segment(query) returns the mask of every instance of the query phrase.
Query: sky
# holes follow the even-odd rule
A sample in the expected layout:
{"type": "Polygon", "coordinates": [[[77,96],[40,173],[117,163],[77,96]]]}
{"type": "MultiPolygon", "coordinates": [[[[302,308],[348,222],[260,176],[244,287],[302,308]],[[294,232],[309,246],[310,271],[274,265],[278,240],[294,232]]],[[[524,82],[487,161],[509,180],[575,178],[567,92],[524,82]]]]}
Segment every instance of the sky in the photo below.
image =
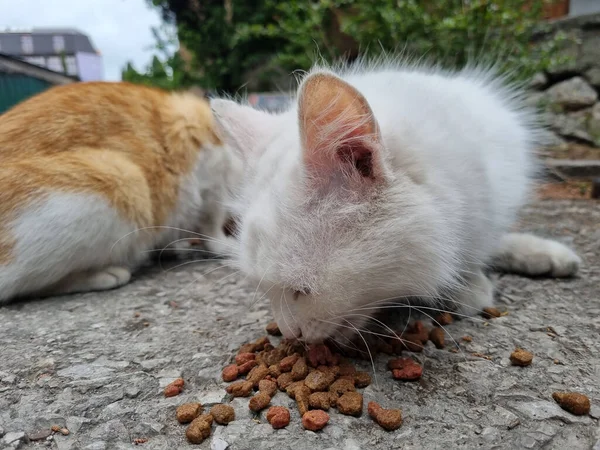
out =
{"type": "Polygon", "coordinates": [[[136,69],[143,69],[150,62],[154,40],[151,30],[151,26],[158,26],[161,22],[159,12],[147,6],[146,0],[0,0],[0,30],[7,27],[16,28],[51,27],[76,28],[90,37],[93,44],[102,54],[105,80],[115,81],[121,79],[121,71],[128,61],[132,61],[136,69]]]}

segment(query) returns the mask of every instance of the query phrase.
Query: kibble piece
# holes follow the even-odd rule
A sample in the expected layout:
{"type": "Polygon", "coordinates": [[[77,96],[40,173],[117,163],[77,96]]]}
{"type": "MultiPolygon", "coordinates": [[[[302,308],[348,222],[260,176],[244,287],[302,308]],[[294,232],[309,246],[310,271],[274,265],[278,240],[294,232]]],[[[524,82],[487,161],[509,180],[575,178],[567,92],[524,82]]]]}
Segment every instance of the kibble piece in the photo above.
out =
{"type": "Polygon", "coordinates": [[[300,357],[293,366],[291,371],[293,380],[297,381],[305,379],[309,372],[305,357],[300,357]]]}
{"type": "Polygon", "coordinates": [[[451,324],[453,321],[452,315],[448,312],[445,312],[434,317],[433,323],[437,326],[442,326],[451,324]]]}
{"type": "Polygon", "coordinates": [[[329,410],[330,406],[330,394],[327,392],[313,392],[309,397],[309,405],[311,409],[329,410]]]}
{"type": "Polygon", "coordinates": [[[368,407],[368,413],[380,426],[386,430],[391,431],[398,429],[402,424],[402,412],[398,409],[384,409],[379,405],[375,402],[369,402],[368,407]]]}
{"type": "Polygon", "coordinates": [[[575,415],[585,415],[589,414],[591,406],[589,398],[581,393],[573,392],[554,392],[552,395],[553,399],[559,404],[561,408],[575,415]]]}
{"type": "Polygon", "coordinates": [[[356,391],[353,380],[345,379],[339,379],[330,385],[329,391],[334,393],[340,396],[347,392],[351,392],[356,391]]]}
{"type": "Polygon", "coordinates": [[[330,349],[324,344],[317,344],[311,346],[308,350],[307,354],[307,358],[309,363],[312,367],[316,367],[320,365],[329,365],[335,363],[333,354],[332,354],[330,349]]]}
{"type": "Polygon", "coordinates": [[[178,378],[171,382],[170,384],[178,387],[182,389],[184,386],[185,382],[183,378],[178,378]]]}
{"type": "Polygon", "coordinates": [[[257,348],[255,343],[250,343],[242,345],[238,351],[238,354],[245,353],[252,353],[257,351],[257,348]]]}
{"type": "Polygon", "coordinates": [[[361,393],[355,392],[345,392],[337,401],[337,407],[339,412],[346,415],[360,416],[362,412],[363,404],[363,397],[361,393]]]}
{"type": "Polygon", "coordinates": [[[403,334],[401,338],[401,343],[403,348],[409,351],[414,352],[422,352],[424,348],[424,345],[422,341],[420,336],[412,334],[403,334]]]}
{"type": "Polygon", "coordinates": [[[418,380],[422,375],[422,366],[421,366],[413,360],[409,358],[398,358],[388,361],[388,368],[392,369],[392,374],[395,380],[396,379],[404,381],[411,381],[418,380]]]}
{"type": "Polygon", "coordinates": [[[267,420],[271,425],[274,429],[278,429],[286,427],[290,421],[290,413],[288,409],[284,407],[280,406],[273,406],[268,409],[266,416],[267,420]]]}
{"type": "Polygon", "coordinates": [[[467,335],[466,335],[462,337],[462,340],[465,342],[472,342],[472,337],[467,335]]]}
{"type": "Polygon", "coordinates": [[[294,380],[293,380],[291,372],[285,372],[287,373],[282,373],[277,379],[277,383],[279,388],[281,391],[285,391],[286,389],[294,380]]]}
{"type": "Polygon", "coordinates": [[[211,432],[212,416],[208,415],[201,415],[192,421],[188,427],[186,431],[186,437],[190,443],[195,444],[203,443],[204,439],[209,437],[211,432]]]}
{"type": "Polygon", "coordinates": [[[312,390],[310,391],[327,391],[329,387],[334,381],[335,377],[331,372],[322,372],[318,370],[314,370],[305,377],[304,384],[312,390]]]}
{"type": "Polygon", "coordinates": [[[324,373],[328,373],[335,379],[338,375],[340,370],[339,366],[334,365],[332,366],[321,365],[316,368],[316,370],[317,370],[324,373]]]}
{"type": "Polygon", "coordinates": [[[184,424],[189,423],[201,414],[203,409],[201,403],[187,403],[178,407],[176,411],[176,417],[179,423],[184,424]]]}
{"type": "Polygon", "coordinates": [[[290,398],[295,399],[295,390],[300,386],[304,385],[304,381],[302,379],[301,381],[297,381],[293,382],[286,388],[286,392],[290,398]]]}
{"type": "Polygon", "coordinates": [[[284,350],[280,348],[276,348],[269,351],[265,351],[260,360],[256,357],[259,362],[265,363],[267,366],[278,365],[282,359],[286,357],[286,354],[284,350]]]}
{"type": "Polygon", "coordinates": [[[370,385],[371,383],[371,379],[370,375],[366,372],[356,372],[354,375],[354,383],[357,388],[364,388],[370,385]]]}
{"type": "Polygon", "coordinates": [[[349,375],[353,375],[356,373],[356,369],[353,364],[345,363],[339,365],[338,374],[336,375],[340,376],[349,375]]]}
{"type": "Polygon", "coordinates": [[[429,334],[429,340],[434,344],[437,349],[443,349],[445,345],[445,334],[443,329],[438,327],[433,327],[429,334]]]}
{"type": "Polygon", "coordinates": [[[298,354],[294,354],[283,358],[279,363],[279,368],[281,372],[290,372],[300,356],[298,354]]]}
{"type": "Polygon", "coordinates": [[[268,334],[270,335],[277,336],[281,336],[281,332],[276,322],[270,322],[266,327],[265,329],[268,334]]]}
{"type": "Polygon", "coordinates": [[[483,309],[482,313],[483,317],[487,318],[488,319],[501,317],[502,313],[496,308],[492,307],[488,307],[483,309]]]}
{"type": "Polygon", "coordinates": [[[258,362],[255,360],[250,360],[238,366],[238,372],[240,375],[244,375],[249,373],[252,369],[258,365],[258,362]]]}
{"type": "Polygon", "coordinates": [[[252,369],[248,374],[245,381],[251,382],[255,388],[258,388],[259,382],[267,376],[269,372],[268,367],[264,364],[260,364],[252,369]]]}
{"type": "Polygon", "coordinates": [[[259,381],[259,391],[265,393],[271,397],[272,397],[277,393],[278,387],[276,382],[270,380],[264,379],[259,381]]]}
{"type": "Polygon", "coordinates": [[[253,389],[253,383],[249,381],[239,381],[231,384],[227,387],[226,391],[231,394],[235,397],[245,397],[249,396],[253,389]]]}
{"type": "Polygon", "coordinates": [[[315,431],[321,430],[326,426],[329,420],[329,416],[326,412],[316,409],[318,410],[312,410],[307,412],[302,415],[302,423],[304,428],[308,430],[315,431]]]}
{"type": "Polygon", "coordinates": [[[529,366],[532,362],[533,358],[533,354],[527,351],[520,348],[516,348],[510,356],[510,360],[512,365],[526,367],[524,366],[529,366]]]}
{"type": "Polygon", "coordinates": [[[267,393],[263,392],[259,392],[252,397],[249,402],[249,409],[255,412],[258,412],[267,407],[271,401],[271,397],[267,393]]]}
{"type": "Polygon", "coordinates": [[[165,387],[164,392],[164,396],[167,397],[171,397],[179,395],[181,392],[181,388],[177,386],[170,384],[165,387]]]}
{"type": "Polygon", "coordinates": [[[243,365],[243,364],[256,359],[256,353],[253,353],[248,352],[244,353],[238,353],[235,358],[235,361],[237,365],[243,365]]]}
{"type": "Polygon", "coordinates": [[[265,349],[265,345],[270,344],[270,341],[268,337],[264,336],[264,337],[257,339],[254,344],[256,349],[256,351],[261,351],[265,349]]]}
{"type": "Polygon", "coordinates": [[[309,410],[309,399],[311,392],[309,388],[304,385],[300,385],[294,390],[295,398],[298,409],[301,416],[309,410]]]}
{"type": "Polygon", "coordinates": [[[210,415],[214,418],[215,422],[222,425],[226,425],[235,419],[235,413],[234,408],[228,405],[222,404],[215,404],[210,410],[210,415]]]}
{"type": "Polygon", "coordinates": [[[427,342],[429,335],[429,331],[424,325],[421,321],[415,321],[408,329],[404,336],[408,335],[412,336],[412,340],[419,341],[424,344],[427,342]]]}
{"type": "Polygon", "coordinates": [[[230,382],[236,380],[239,374],[238,366],[235,364],[230,364],[223,369],[222,373],[222,377],[223,381],[230,382]]]}
{"type": "Polygon", "coordinates": [[[270,366],[269,367],[269,375],[275,378],[275,379],[279,377],[281,374],[282,373],[280,369],[278,364],[274,364],[270,366]]]}

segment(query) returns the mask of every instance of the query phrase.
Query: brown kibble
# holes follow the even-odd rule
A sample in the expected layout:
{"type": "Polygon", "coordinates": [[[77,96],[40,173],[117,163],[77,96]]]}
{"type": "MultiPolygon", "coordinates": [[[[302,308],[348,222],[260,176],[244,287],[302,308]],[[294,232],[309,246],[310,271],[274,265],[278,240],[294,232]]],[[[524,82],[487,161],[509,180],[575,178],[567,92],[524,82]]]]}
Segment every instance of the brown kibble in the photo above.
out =
{"type": "Polygon", "coordinates": [[[335,376],[330,372],[322,372],[319,370],[314,370],[305,377],[304,384],[312,390],[310,391],[327,391],[329,387],[333,382],[335,380],[335,376]]]}
{"type": "Polygon", "coordinates": [[[293,366],[291,371],[293,380],[296,381],[303,380],[309,374],[308,366],[304,357],[300,357],[293,366]]]}
{"type": "Polygon", "coordinates": [[[222,404],[215,404],[210,410],[210,415],[214,418],[215,422],[222,425],[226,425],[231,422],[235,420],[235,413],[234,408],[228,405],[222,404]]]}
{"type": "Polygon", "coordinates": [[[62,435],[66,436],[70,434],[70,431],[66,428],[61,428],[59,431],[62,435]]]}
{"type": "Polygon", "coordinates": [[[315,431],[319,431],[325,427],[329,420],[329,415],[325,412],[319,409],[309,411],[302,415],[302,423],[304,428],[308,430],[315,431]]]}
{"type": "Polygon", "coordinates": [[[264,363],[253,368],[248,374],[245,381],[251,382],[255,388],[258,388],[259,382],[267,376],[269,372],[268,368],[264,363]]]}
{"type": "Polygon", "coordinates": [[[255,343],[250,343],[242,345],[238,351],[238,354],[245,353],[252,353],[257,351],[257,348],[255,343]]]}
{"type": "Polygon", "coordinates": [[[482,314],[484,318],[488,319],[501,317],[502,313],[496,308],[493,307],[483,308],[482,314]]]}
{"type": "Polygon", "coordinates": [[[352,375],[353,377],[356,372],[356,369],[353,364],[345,363],[339,365],[338,376],[352,375]]]}
{"type": "Polygon", "coordinates": [[[231,394],[235,397],[245,397],[249,396],[253,389],[253,383],[249,381],[240,381],[230,384],[226,389],[226,391],[231,394]]]}
{"type": "Polygon", "coordinates": [[[193,420],[201,414],[203,409],[201,403],[187,403],[178,407],[176,411],[176,417],[179,423],[184,424],[192,422],[193,420]]]}
{"type": "Polygon", "coordinates": [[[265,329],[268,334],[274,336],[281,336],[281,332],[276,322],[270,322],[266,327],[265,329]]]}
{"type": "Polygon", "coordinates": [[[179,395],[181,392],[181,388],[172,384],[170,384],[165,387],[164,392],[164,396],[167,397],[173,397],[179,395]]]}
{"type": "Polygon", "coordinates": [[[402,424],[402,412],[398,409],[384,409],[379,405],[375,402],[371,401],[368,405],[368,413],[380,426],[386,430],[391,431],[398,429],[402,424]]]}
{"type": "Polygon", "coordinates": [[[340,369],[339,366],[331,366],[321,365],[316,368],[316,370],[317,370],[324,373],[328,373],[335,379],[339,374],[340,369]]]}
{"type": "Polygon", "coordinates": [[[337,401],[339,398],[339,394],[335,393],[337,392],[331,392],[330,390],[329,394],[329,398],[330,406],[335,408],[336,406],[337,408],[337,401]]]}
{"type": "Polygon", "coordinates": [[[554,392],[552,395],[553,399],[559,404],[561,408],[575,415],[585,415],[589,414],[591,406],[589,398],[585,395],[575,392],[554,392]]]}
{"type": "Polygon", "coordinates": [[[453,319],[452,315],[448,312],[446,312],[435,316],[433,321],[434,325],[439,326],[449,325],[449,324],[453,323],[453,319]]]}
{"type": "Polygon", "coordinates": [[[339,412],[346,415],[360,416],[362,412],[363,404],[363,397],[361,393],[355,392],[345,392],[337,401],[337,407],[339,412]]]}
{"type": "Polygon", "coordinates": [[[265,353],[263,357],[261,362],[264,362],[267,366],[278,365],[283,358],[287,356],[284,350],[280,348],[276,348],[265,353]]]}
{"type": "Polygon", "coordinates": [[[255,346],[256,351],[261,351],[265,349],[265,345],[270,344],[270,341],[268,337],[264,336],[256,340],[254,344],[255,346]]]}
{"type": "Polygon", "coordinates": [[[279,363],[279,368],[281,372],[287,372],[291,371],[295,363],[296,363],[300,356],[298,354],[294,354],[283,358],[279,363]]]}
{"type": "Polygon", "coordinates": [[[178,378],[171,382],[170,384],[178,387],[182,389],[184,386],[185,382],[183,378],[178,378]]]}
{"type": "Polygon", "coordinates": [[[291,372],[285,372],[287,373],[282,373],[277,379],[277,383],[279,388],[281,391],[285,391],[286,389],[294,380],[293,380],[291,372]]]}
{"type": "Polygon", "coordinates": [[[295,390],[300,386],[304,385],[304,381],[302,379],[301,381],[297,381],[293,382],[286,388],[286,392],[290,398],[295,399],[295,390]]]}
{"type": "Polygon", "coordinates": [[[327,392],[313,392],[309,397],[309,407],[313,409],[329,410],[330,406],[330,394],[327,392]]]}
{"type": "Polygon", "coordinates": [[[354,380],[344,379],[339,379],[330,385],[329,391],[334,393],[340,396],[347,392],[352,392],[356,391],[354,384],[354,380]]]}
{"type": "Polygon", "coordinates": [[[249,402],[249,409],[255,412],[258,412],[267,407],[271,401],[271,397],[265,392],[259,392],[252,397],[249,402]]]}
{"type": "Polygon", "coordinates": [[[145,443],[149,441],[148,440],[147,438],[136,438],[134,439],[133,440],[133,444],[136,445],[140,445],[145,443]]]}
{"type": "Polygon", "coordinates": [[[254,353],[247,352],[245,353],[237,353],[239,354],[235,356],[235,361],[237,365],[243,365],[243,364],[256,359],[256,354],[254,353]]]}
{"type": "Polygon", "coordinates": [[[265,379],[259,381],[259,385],[258,385],[260,393],[261,392],[263,392],[272,397],[277,393],[278,387],[276,382],[265,379]]]}
{"type": "Polygon", "coordinates": [[[309,399],[311,392],[307,386],[303,385],[299,385],[294,391],[294,395],[299,412],[301,416],[309,410],[309,399]]]}
{"type": "Polygon", "coordinates": [[[250,360],[238,366],[238,373],[241,375],[248,374],[252,369],[258,365],[258,362],[255,360],[250,360]]]}
{"type": "Polygon", "coordinates": [[[472,342],[472,337],[467,335],[466,335],[462,337],[462,340],[465,342],[472,342]]]}
{"type": "Polygon", "coordinates": [[[394,378],[399,380],[406,381],[413,381],[419,379],[422,375],[422,367],[417,363],[413,360],[409,358],[399,358],[388,361],[388,368],[392,369],[392,374],[394,378]]]}
{"type": "Polygon", "coordinates": [[[267,420],[271,425],[274,429],[278,429],[286,427],[290,421],[290,413],[288,409],[284,407],[280,406],[273,406],[268,409],[266,416],[267,420]]]}
{"type": "Polygon", "coordinates": [[[434,343],[434,344],[437,349],[441,349],[444,348],[445,344],[445,334],[443,329],[438,327],[433,327],[429,334],[429,340],[434,343]]]}
{"type": "Polygon", "coordinates": [[[274,364],[270,366],[269,367],[269,375],[275,378],[275,379],[279,377],[280,374],[281,376],[281,371],[278,364],[274,364]]]}
{"type": "Polygon", "coordinates": [[[222,377],[223,381],[228,382],[230,382],[236,380],[239,374],[238,366],[235,364],[230,364],[223,369],[222,373],[222,377]]]}
{"type": "Polygon", "coordinates": [[[52,425],[51,427],[51,431],[57,433],[55,432],[60,432],[61,427],[58,425],[52,425]]]}
{"type": "Polygon", "coordinates": [[[512,365],[526,367],[524,366],[529,366],[532,362],[533,358],[533,354],[527,351],[520,348],[516,348],[510,356],[510,360],[512,365]]]}
{"type": "Polygon", "coordinates": [[[410,334],[406,333],[402,335],[401,340],[402,347],[407,350],[413,352],[422,352],[424,348],[424,344],[418,335],[410,334]]]}
{"type": "Polygon", "coordinates": [[[370,375],[366,372],[356,372],[354,375],[354,383],[357,388],[364,388],[371,384],[371,379],[370,375]]]}
{"type": "Polygon", "coordinates": [[[410,334],[412,340],[416,341],[420,341],[424,345],[426,343],[429,337],[429,331],[424,325],[421,321],[415,321],[407,330],[403,337],[410,334]]]}
{"type": "Polygon", "coordinates": [[[307,358],[309,363],[312,367],[316,367],[320,365],[329,365],[335,363],[333,354],[332,354],[330,349],[324,344],[316,344],[309,347],[307,354],[307,358]]]}
{"type": "Polygon", "coordinates": [[[186,437],[190,443],[194,444],[198,444],[202,442],[209,437],[211,432],[212,416],[207,414],[208,415],[202,415],[193,420],[188,427],[186,431],[186,437]]]}

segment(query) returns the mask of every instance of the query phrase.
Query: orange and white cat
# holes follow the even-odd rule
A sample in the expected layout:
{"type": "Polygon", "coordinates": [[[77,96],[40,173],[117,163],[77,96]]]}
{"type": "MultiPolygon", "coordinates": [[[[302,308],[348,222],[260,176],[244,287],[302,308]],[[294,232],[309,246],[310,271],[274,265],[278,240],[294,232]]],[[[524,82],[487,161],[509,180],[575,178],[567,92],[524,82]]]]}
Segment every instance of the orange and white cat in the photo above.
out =
{"type": "Polygon", "coordinates": [[[22,296],[50,295],[110,289],[126,284],[130,279],[131,273],[145,258],[149,250],[166,246],[178,240],[185,247],[186,230],[200,233],[206,240],[206,249],[216,254],[225,254],[230,245],[222,227],[229,218],[224,203],[230,187],[236,186],[242,169],[237,158],[222,142],[218,135],[209,105],[204,99],[189,93],[170,93],[155,89],[126,83],[76,83],[50,89],[16,106],[0,116],[0,303],[22,296]]]}

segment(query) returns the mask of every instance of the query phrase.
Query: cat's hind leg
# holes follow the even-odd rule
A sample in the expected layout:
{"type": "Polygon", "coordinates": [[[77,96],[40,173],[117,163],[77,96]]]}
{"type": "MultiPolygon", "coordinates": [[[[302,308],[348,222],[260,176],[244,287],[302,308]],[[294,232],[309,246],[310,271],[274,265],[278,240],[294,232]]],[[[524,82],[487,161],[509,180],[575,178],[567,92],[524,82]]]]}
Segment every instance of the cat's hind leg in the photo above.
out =
{"type": "Polygon", "coordinates": [[[492,259],[492,266],[499,271],[531,276],[570,277],[576,275],[582,261],[577,254],[562,243],[548,239],[541,238],[530,234],[518,233],[509,233],[503,237],[492,259]]]}

